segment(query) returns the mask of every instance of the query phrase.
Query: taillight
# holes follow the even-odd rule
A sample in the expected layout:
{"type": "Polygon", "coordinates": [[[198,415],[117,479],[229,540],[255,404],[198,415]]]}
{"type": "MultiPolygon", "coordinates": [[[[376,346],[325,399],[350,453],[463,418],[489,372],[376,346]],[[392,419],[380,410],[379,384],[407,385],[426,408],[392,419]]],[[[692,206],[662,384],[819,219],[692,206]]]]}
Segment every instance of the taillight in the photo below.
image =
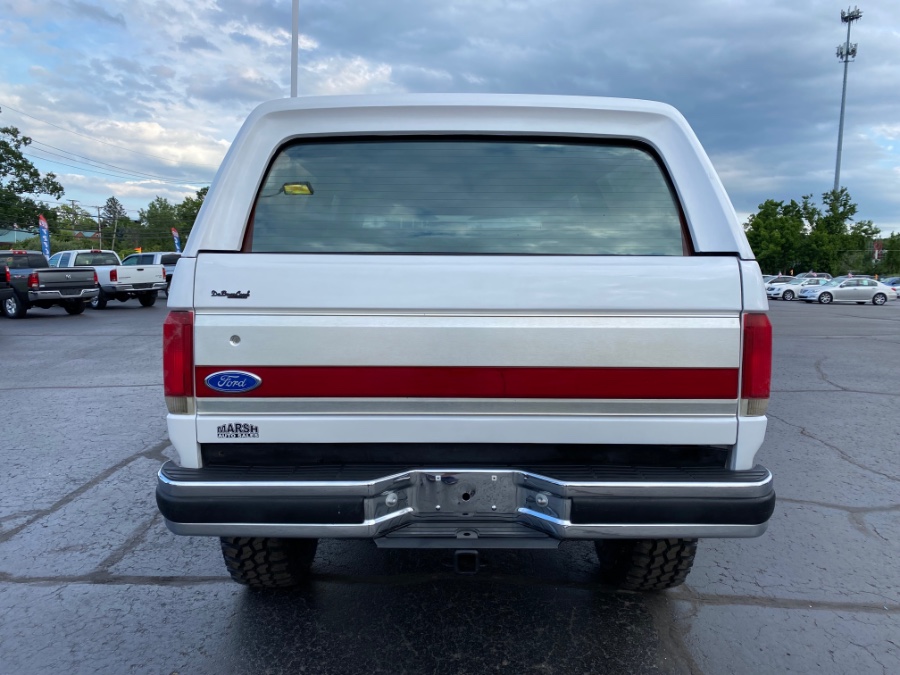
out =
{"type": "Polygon", "coordinates": [[[11,275],[9,267],[5,267],[5,279],[7,283],[11,283],[11,275]]]}
{"type": "Polygon", "coordinates": [[[99,285],[99,279],[96,270],[94,270],[93,275],[94,283],[95,285],[99,285]]]}
{"type": "Polygon", "coordinates": [[[743,316],[743,346],[741,388],[741,414],[747,416],[760,416],[765,414],[770,396],[772,361],[772,327],[767,315],[759,313],[748,313],[743,316]]]}
{"type": "Polygon", "coordinates": [[[110,270],[110,281],[112,282],[116,282],[118,281],[117,274],[117,270],[114,268],[110,270]]]}
{"type": "Polygon", "coordinates": [[[27,286],[28,285],[29,290],[30,289],[38,290],[39,286],[39,282],[38,275],[35,271],[29,274],[27,286]]]}
{"type": "Polygon", "coordinates": [[[184,414],[190,412],[194,390],[193,383],[194,372],[193,353],[193,311],[173,311],[168,314],[163,326],[163,365],[164,393],[169,412],[176,414],[184,414]]]}
{"type": "Polygon", "coordinates": [[[167,274],[166,268],[163,265],[162,272],[162,278],[165,278],[167,274]]]}

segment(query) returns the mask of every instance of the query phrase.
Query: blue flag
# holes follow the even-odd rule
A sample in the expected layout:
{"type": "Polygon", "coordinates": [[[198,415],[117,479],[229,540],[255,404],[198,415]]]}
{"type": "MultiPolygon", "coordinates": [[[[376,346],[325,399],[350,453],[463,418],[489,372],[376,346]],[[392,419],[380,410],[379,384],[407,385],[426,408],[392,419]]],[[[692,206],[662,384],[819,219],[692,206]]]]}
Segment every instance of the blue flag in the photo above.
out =
{"type": "Polygon", "coordinates": [[[173,237],[175,248],[177,253],[182,253],[180,242],[180,238],[178,232],[175,228],[171,228],[171,232],[173,237]]]}
{"type": "Polygon", "coordinates": [[[39,234],[42,252],[45,257],[49,258],[51,255],[50,240],[48,224],[44,216],[40,213],[39,218],[39,234]]]}

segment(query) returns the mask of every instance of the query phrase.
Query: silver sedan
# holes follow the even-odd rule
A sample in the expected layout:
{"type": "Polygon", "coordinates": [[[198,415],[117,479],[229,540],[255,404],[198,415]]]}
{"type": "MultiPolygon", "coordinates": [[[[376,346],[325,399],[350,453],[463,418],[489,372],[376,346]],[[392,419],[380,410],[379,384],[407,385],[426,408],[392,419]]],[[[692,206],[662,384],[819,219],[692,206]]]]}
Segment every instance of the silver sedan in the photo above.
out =
{"type": "Polygon", "coordinates": [[[821,277],[807,277],[805,278],[797,278],[785,284],[775,285],[767,285],[766,289],[767,295],[770,299],[781,299],[789,301],[792,300],[799,295],[800,291],[807,287],[827,284],[829,280],[821,277]]]}
{"type": "Polygon", "coordinates": [[[833,302],[855,302],[860,305],[870,301],[876,305],[882,305],[889,300],[897,300],[897,294],[892,288],[873,279],[846,277],[838,277],[821,286],[804,288],[800,291],[799,298],[808,303],[817,301],[822,304],[829,304],[833,302]]]}

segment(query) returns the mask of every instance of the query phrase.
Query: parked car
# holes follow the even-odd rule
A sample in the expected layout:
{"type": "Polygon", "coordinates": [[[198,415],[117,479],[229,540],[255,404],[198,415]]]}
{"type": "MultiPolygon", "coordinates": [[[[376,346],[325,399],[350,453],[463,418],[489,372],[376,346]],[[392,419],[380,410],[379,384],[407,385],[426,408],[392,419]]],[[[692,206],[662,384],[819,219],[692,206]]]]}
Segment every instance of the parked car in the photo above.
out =
{"type": "Polygon", "coordinates": [[[3,295],[3,313],[10,318],[23,318],[29,309],[36,307],[47,309],[57,305],[62,306],[70,315],[81,314],[84,310],[85,304],[98,295],[98,282],[95,270],[87,266],[74,267],[64,271],[50,268],[47,258],[39,251],[13,250],[0,253],[0,265],[4,266],[4,284],[8,286],[10,292],[3,295]]]}
{"type": "Polygon", "coordinates": [[[605,582],[632,590],[657,591],[684,583],[701,537],[761,536],[776,503],[771,474],[755,460],[765,435],[771,376],[771,330],[759,267],[716,171],[684,117],[667,105],[646,101],[560,96],[459,94],[287,98],[263,104],[251,113],[222,162],[173,279],[163,331],[163,374],[169,436],[179,458],[158,470],[157,503],[169,529],[180,535],[219,537],[226,570],[236,582],[257,588],[303,584],[320,537],[368,539],[385,548],[449,549],[459,571],[477,572],[479,548],[556,548],[561,540],[590,540],[595,546],[605,582]]]}
{"type": "Polygon", "coordinates": [[[860,305],[870,302],[876,305],[882,305],[889,300],[897,300],[897,293],[892,288],[873,279],[855,277],[838,277],[821,286],[807,287],[800,291],[799,298],[807,303],[818,302],[822,304],[829,304],[833,302],[855,302],[860,305]]]}
{"type": "Polygon", "coordinates": [[[806,278],[798,278],[784,284],[772,285],[767,285],[766,289],[767,295],[770,299],[780,299],[790,301],[796,298],[802,288],[822,285],[827,284],[829,280],[821,277],[817,278],[808,277],[806,278]]]}
{"type": "Polygon", "coordinates": [[[832,280],[832,275],[825,273],[810,271],[811,272],[806,272],[795,275],[797,279],[798,278],[823,278],[827,280],[832,280]]]}
{"type": "Polygon", "coordinates": [[[779,275],[773,277],[766,282],[766,286],[771,286],[790,283],[792,281],[797,277],[786,275],[779,275]]]}
{"type": "Polygon", "coordinates": [[[147,253],[137,253],[126,256],[122,261],[122,266],[137,265],[164,265],[166,273],[166,292],[168,292],[176,265],[181,256],[181,253],[175,252],[151,252],[147,253]]]}
{"type": "Polygon", "coordinates": [[[156,303],[159,290],[166,290],[165,269],[163,265],[122,265],[117,253],[110,250],[83,249],[63,251],[55,254],[50,259],[51,266],[65,268],[80,265],[91,265],[97,273],[100,287],[99,293],[90,300],[90,306],[95,309],[103,309],[112,298],[124,303],[131,298],[137,298],[142,306],[149,307],[156,303]]]}

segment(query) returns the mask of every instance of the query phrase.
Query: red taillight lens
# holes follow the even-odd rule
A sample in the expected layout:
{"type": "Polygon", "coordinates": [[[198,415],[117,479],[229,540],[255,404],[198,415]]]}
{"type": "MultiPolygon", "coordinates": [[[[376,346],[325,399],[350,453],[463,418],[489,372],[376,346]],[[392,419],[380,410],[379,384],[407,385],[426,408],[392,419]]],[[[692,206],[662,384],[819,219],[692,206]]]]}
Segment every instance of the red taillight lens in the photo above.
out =
{"type": "Polygon", "coordinates": [[[193,312],[187,311],[173,311],[168,314],[163,327],[163,363],[164,393],[166,397],[192,397],[194,392],[193,381],[193,312]]]}
{"type": "Polygon", "coordinates": [[[162,272],[162,277],[165,278],[167,274],[166,268],[163,265],[162,272]]]}
{"type": "Polygon", "coordinates": [[[99,279],[96,270],[95,270],[93,274],[94,282],[95,285],[99,285],[99,279]]]}
{"type": "Polygon", "coordinates": [[[28,289],[39,289],[39,282],[38,275],[35,271],[29,274],[28,281],[28,289]]]}
{"type": "Polygon", "coordinates": [[[114,268],[110,270],[110,281],[112,282],[116,282],[118,281],[117,274],[117,270],[114,268]]]}
{"type": "Polygon", "coordinates": [[[11,274],[8,266],[5,269],[5,279],[7,283],[11,283],[11,274]]]}
{"type": "Polygon", "coordinates": [[[764,415],[770,394],[772,363],[772,326],[766,314],[748,313],[743,316],[743,347],[741,389],[741,399],[747,403],[741,406],[745,415],[764,415]]]}

